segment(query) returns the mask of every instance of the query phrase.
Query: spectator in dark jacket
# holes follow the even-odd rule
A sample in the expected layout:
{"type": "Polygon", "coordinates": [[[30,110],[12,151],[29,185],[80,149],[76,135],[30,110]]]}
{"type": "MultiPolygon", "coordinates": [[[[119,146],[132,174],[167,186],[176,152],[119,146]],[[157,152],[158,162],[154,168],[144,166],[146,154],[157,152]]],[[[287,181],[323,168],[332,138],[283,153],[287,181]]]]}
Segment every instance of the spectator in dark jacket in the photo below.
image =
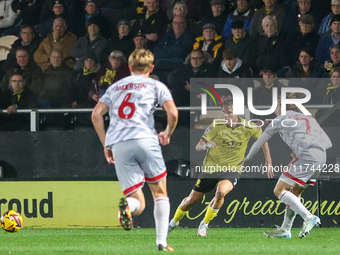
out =
{"type": "Polygon", "coordinates": [[[40,43],[40,39],[39,35],[35,33],[33,27],[27,25],[21,27],[20,38],[19,38],[13,43],[10,51],[5,62],[3,67],[3,71],[8,71],[16,62],[16,58],[15,53],[18,48],[22,48],[26,49],[31,59],[33,60],[33,55],[38,48],[40,43]]]}
{"type": "Polygon", "coordinates": [[[51,65],[45,70],[44,75],[44,85],[39,95],[38,101],[40,107],[45,108],[68,108],[69,104],[71,89],[68,82],[70,74],[72,73],[72,69],[67,66],[64,61],[63,55],[61,50],[57,49],[53,49],[50,56],[50,61],[51,65]]]}
{"type": "Polygon", "coordinates": [[[333,16],[339,14],[340,14],[340,0],[331,0],[331,13],[324,17],[321,23],[320,27],[318,31],[318,33],[320,36],[326,32],[329,31],[330,27],[330,22],[333,16]]]}
{"type": "Polygon", "coordinates": [[[246,31],[249,31],[251,22],[252,22],[255,13],[254,9],[250,7],[249,2],[249,0],[238,0],[237,3],[237,7],[233,12],[229,14],[227,20],[225,24],[224,31],[223,33],[224,37],[228,37],[232,32],[232,29],[231,25],[233,21],[239,20],[243,22],[244,23],[244,27],[246,31]]]}
{"type": "Polygon", "coordinates": [[[211,10],[206,16],[202,18],[196,27],[193,32],[194,36],[196,37],[201,35],[203,26],[209,23],[213,23],[216,27],[216,31],[218,35],[223,35],[223,31],[227,17],[228,13],[225,10],[225,1],[223,0],[213,0],[210,2],[211,10]]]}
{"type": "Polygon", "coordinates": [[[301,78],[299,79],[294,79],[294,82],[290,82],[290,86],[296,87],[300,87],[308,89],[311,93],[311,99],[308,103],[321,103],[321,97],[323,89],[321,79],[305,79],[308,78],[322,78],[326,76],[326,74],[323,69],[321,64],[314,58],[314,54],[310,49],[306,48],[302,48],[299,55],[299,59],[295,65],[292,70],[292,74],[291,78],[301,78]]]}
{"type": "Polygon", "coordinates": [[[111,51],[113,51],[117,50],[122,51],[124,55],[128,58],[130,54],[134,51],[135,47],[133,40],[133,34],[131,30],[131,24],[129,20],[123,19],[119,21],[117,26],[118,36],[111,41],[111,51]]]}
{"type": "Polygon", "coordinates": [[[137,20],[134,25],[133,31],[136,33],[140,32],[146,35],[146,38],[151,41],[155,42],[159,40],[165,31],[168,21],[168,19],[166,15],[159,6],[159,0],[145,0],[145,6],[142,13],[137,16],[137,20]]]}
{"type": "MultiPolygon", "coordinates": [[[[173,95],[174,100],[177,106],[183,106],[198,105],[200,101],[201,94],[203,91],[198,88],[197,84],[190,84],[190,78],[204,78],[215,77],[216,74],[212,65],[208,63],[208,59],[205,55],[201,50],[196,49],[189,54],[185,63],[186,63],[183,67],[172,72],[168,76],[168,83],[173,95]]],[[[190,121],[190,112],[180,112],[179,119],[179,125],[189,125],[190,121]]]]}
{"type": "Polygon", "coordinates": [[[24,109],[29,109],[36,108],[36,96],[28,89],[24,87],[25,81],[23,75],[19,72],[12,74],[10,78],[9,88],[5,90],[3,94],[0,93],[0,109],[6,109],[8,115],[0,114],[0,131],[11,131],[24,130],[29,131],[30,123],[29,121],[30,117],[29,115],[16,114],[17,110],[24,109]]]}
{"type": "Polygon", "coordinates": [[[100,25],[101,31],[102,36],[108,40],[111,38],[111,26],[109,21],[108,18],[103,15],[101,10],[99,9],[97,1],[93,0],[85,0],[85,12],[82,13],[82,15],[78,16],[78,14],[75,14],[74,20],[77,24],[77,31],[79,31],[75,34],[79,37],[86,35],[86,23],[90,18],[95,17],[97,18],[100,25]]]}
{"type": "Polygon", "coordinates": [[[243,21],[233,21],[231,25],[232,29],[232,34],[227,37],[225,43],[225,48],[233,48],[237,49],[237,54],[238,58],[242,60],[244,64],[251,67],[255,65],[254,45],[254,41],[245,30],[243,21]]]}
{"type": "Polygon", "coordinates": [[[4,92],[8,88],[10,81],[10,77],[15,73],[20,72],[23,74],[25,81],[25,88],[28,88],[32,92],[37,95],[39,94],[43,86],[43,73],[40,67],[30,58],[26,49],[19,47],[16,51],[16,63],[10,68],[2,79],[0,85],[1,88],[4,92]]]}
{"type": "Polygon", "coordinates": [[[79,30],[77,26],[77,22],[75,22],[74,18],[72,13],[67,12],[65,8],[65,2],[62,0],[54,0],[53,10],[52,15],[45,20],[40,26],[38,29],[36,25],[36,27],[41,36],[42,39],[46,38],[46,36],[52,32],[53,23],[56,18],[60,17],[64,19],[66,23],[68,31],[73,32],[71,33],[78,34],[79,30]]]}
{"type": "Polygon", "coordinates": [[[314,55],[318,44],[319,39],[319,35],[313,30],[314,26],[314,17],[309,14],[304,14],[301,18],[299,23],[299,27],[300,27],[299,31],[292,32],[288,35],[287,40],[287,46],[289,50],[289,55],[290,57],[289,64],[292,65],[297,61],[299,54],[301,48],[308,48],[312,51],[314,55]]]}
{"type": "Polygon", "coordinates": [[[299,29],[299,22],[302,16],[303,15],[308,14],[312,16],[313,17],[315,26],[314,27],[314,32],[317,32],[320,25],[321,19],[322,18],[317,11],[312,9],[311,7],[312,5],[311,0],[297,0],[298,4],[293,6],[292,7],[289,12],[285,21],[284,27],[283,27],[282,31],[286,33],[288,33],[292,31],[298,31],[299,29]]]}
{"type": "Polygon", "coordinates": [[[329,52],[329,47],[340,42],[340,14],[333,16],[330,23],[330,31],[327,32],[323,34],[320,38],[316,51],[316,57],[319,62],[323,63],[326,61],[331,61],[330,55],[329,52]]]}
{"type": "Polygon", "coordinates": [[[71,89],[71,93],[70,100],[72,108],[79,108],[94,107],[90,102],[89,97],[89,91],[92,84],[95,83],[95,79],[100,68],[100,65],[97,65],[96,56],[95,52],[90,50],[85,54],[84,58],[85,60],[82,68],[78,70],[73,72],[70,77],[69,82],[71,89]]]}
{"type": "MultiPolygon", "coordinates": [[[[42,9],[40,13],[40,22],[37,23],[44,23],[47,19],[53,15],[53,7],[55,4],[55,0],[46,0],[43,2],[43,6],[42,9]]],[[[64,7],[68,13],[71,13],[73,9],[75,6],[75,1],[73,0],[64,0],[63,3],[64,7]]]]}
{"type": "Polygon", "coordinates": [[[255,74],[262,70],[266,67],[270,66],[274,73],[280,69],[285,68],[289,66],[289,59],[285,50],[285,38],[283,34],[278,35],[277,31],[277,26],[276,17],[268,15],[263,20],[263,25],[264,35],[257,38],[255,47],[256,63],[255,74]]]}
{"type": "Polygon", "coordinates": [[[284,24],[286,17],[286,12],[284,8],[279,5],[281,4],[277,3],[277,0],[276,0],[263,0],[264,4],[264,6],[258,10],[256,12],[253,20],[250,27],[249,34],[254,37],[265,34],[263,29],[262,22],[264,18],[268,15],[275,16],[277,25],[277,33],[281,33],[280,32],[284,24]]]}
{"type": "Polygon", "coordinates": [[[192,48],[193,42],[191,34],[185,32],[186,27],[186,23],[185,18],[180,16],[176,16],[173,21],[173,29],[165,33],[157,44],[154,49],[155,61],[155,70],[163,70],[167,71],[176,69],[183,63],[187,55],[192,48]]]}
{"type": "Polygon", "coordinates": [[[87,28],[88,32],[86,36],[82,37],[75,43],[70,52],[70,56],[76,59],[74,70],[78,70],[83,68],[85,59],[86,52],[92,51],[96,54],[96,58],[100,64],[105,64],[107,57],[108,46],[108,42],[105,38],[101,36],[99,23],[96,17],[88,19],[87,28]]]}
{"type": "Polygon", "coordinates": [[[216,76],[214,70],[211,65],[207,62],[208,60],[205,55],[202,51],[197,49],[192,51],[188,56],[184,66],[180,69],[175,70],[169,74],[168,79],[168,83],[174,97],[177,106],[190,106],[190,94],[195,94],[194,97],[198,97],[203,92],[197,88],[195,84],[190,84],[190,78],[207,78],[216,76]]]}

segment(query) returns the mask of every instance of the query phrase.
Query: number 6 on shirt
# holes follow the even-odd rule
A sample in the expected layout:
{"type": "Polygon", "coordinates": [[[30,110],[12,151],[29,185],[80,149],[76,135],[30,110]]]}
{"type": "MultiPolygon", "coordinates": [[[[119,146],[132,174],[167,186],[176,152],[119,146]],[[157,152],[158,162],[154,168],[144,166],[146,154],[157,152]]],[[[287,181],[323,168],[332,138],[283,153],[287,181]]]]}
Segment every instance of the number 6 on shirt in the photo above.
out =
{"type": "Polygon", "coordinates": [[[128,93],[124,98],[124,99],[120,106],[118,110],[118,114],[120,118],[125,119],[130,119],[133,115],[135,111],[135,107],[134,103],[128,101],[131,97],[132,93],[128,93]],[[130,112],[127,114],[124,113],[124,109],[127,107],[128,107],[130,108],[130,112]]]}

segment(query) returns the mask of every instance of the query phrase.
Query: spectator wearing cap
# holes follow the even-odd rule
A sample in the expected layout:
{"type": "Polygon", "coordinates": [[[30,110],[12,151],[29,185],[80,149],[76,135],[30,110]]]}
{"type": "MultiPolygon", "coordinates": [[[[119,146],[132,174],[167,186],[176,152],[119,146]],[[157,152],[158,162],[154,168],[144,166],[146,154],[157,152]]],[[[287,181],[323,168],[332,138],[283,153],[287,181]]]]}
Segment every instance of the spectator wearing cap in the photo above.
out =
{"type": "Polygon", "coordinates": [[[107,50],[108,52],[108,41],[102,36],[101,36],[97,18],[93,17],[88,20],[87,25],[87,31],[88,31],[87,35],[80,38],[71,49],[70,56],[76,60],[74,70],[78,70],[83,68],[85,59],[85,56],[88,51],[93,51],[96,56],[96,60],[101,64],[105,63],[108,55],[107,50]]]}
{"type": "Polygon", "coordinates": [[[70,103],[72,108],[84,108],[94,106],[90,103],[89,96],[89,91],[92,84],[95,80],[97,74],[101,66],[97,62],[97,58],[96,54],[94,50],[88,50],[85,55],[83,64],[82,68],[73,72],[70,77],[69,81],[69,85],[71,89],[70,103]]]}
{"type": "Polygon", "coordinates": [[[330,22],[333,16],[340,14],[340,0],[331,0],[331,13],[324,17],[319,28],[318,33],[320,35],[324,34],[325,32],[329,31],[330,27],[330,22]]]}
{"type": "Polygon", "coordinates": [[[29,131],[30,123],[28,115],[24,114],[16,114],[18,109],[29,109],[36,108],[36,95],[29,90],[25,85],[25,80],[23,74],[20,72],[16,72],[11,75],[9,83],[9,86],[3,94],[0,93],[0,109],[6,109],[8,114],[0,114],[0,131],[23,131],[21,130],[29,131]]]}
{"type": "Polygon", "coordinates": [[[2,70],[4,71],[8,71],[16,62],[16,56],[15,52],[19,47],[22,48],[26,49],[32,61],[34,61],[33,59],[33,55],[38,48],[40,43],[40,36],[34,31],[33,27],[32,27],[28,25],[25,25],[21,27],[20,32],[20,38],[17,39],[12,45],[11,49],[3,66],[2,65],[2,70]]]}
{"type": "Polygon", "coordinates": [[[19,72],[23,74],[25,81],[25,88],[27,88],[33,93],[38,96],[43,86],[44,79],[42,70],[32,58],[30,58],[26,48],[18,47],[15,53],[16,62],[6,73],[2,79],[0,85],[1,90],[4,91],[8,88],[8,84],[10,83],[10,77],[15,73],[19,72]]]}
{"type": "Polygon", "coordinates": [[[216,28],[214,24],[208,23],[203,28],[203,36],[199,37],[196,38],[196,41],[193,46],[193,50],[198,49],[204,52],[206,52],[210,55],[213,62],[216,63],[220,63],[222,58],[222,51],[223,47],[222,46],[223,42],[222,38],[223,37],[216,34],[216,28]]]}
{"type": "Polygon", "coordinates": [[[68,67],[65,63],[62,51],[56,48],[51,51],[50,58],[50,64],[48,68],[44,72],[44,84],[38,98],[38,103],[41,108],[65,108],[69,106],[69,99],[71,91],[68,81],[69,81],[69,77],[72,73],[72,69],[68,67]]]}
{"type": "MultiPolygon", "coordinates": [[[[277,75],[272,68],[268,67],[264,67],[260,72],[260,75],[261,79],[256,79],[256,81],[261,85],[254,88],[252,101],[254,106],[271,106],[273,103],[272,97],[273,92],[273,88],[277,88],[278,95],[280,95],[281,89],[279,89],[285,86],[283,84],[279,82],[277,75]]],[[[262,120],[264,123],[262,127],[263,128],[267,127],[270,123],[266,119],[272,119],[276,117],[275,113],[273,113],[269,115],[255,115],[253,114],[252,118],[262,120]]]]}
{"type": "MultiPolygon", "coordinates": [[[[289,65],[289,60],[285,46],[285,37],[282,33],[278,34],[277,26],[277,22],[275,16],[267,15],[269,16],[265,16],[262,22],[263,26],[264,34],[256,39],[254,50],[255,50],[255,65],[254,69],[256,74],[265,67],[270,66],[272,71],[276,72],[280,69],[287,69],[289,65]]],[[[281,71],[286,73],[286,70],[281,71]]]]}
{"type": "Polygon", "coordinates": [[[145,0],[145,5],[143,10],[141,14],[137,15],[137,20],[134,24],[133,30],[136,34],[139,31],[146,35],[147,40],[157,42],[161,37],[164,33],[167,27],[168,19],[166,15],[160,7],[159,9],[159,0],[145,0]]]}
{"type": "Polygon", "coordinates": [[[67,31],[67,27],[64,19],[59,17],[55,19],[52,28],[53,32],[46,37],[40,44],[39,47],[34,54],[34,60],[41,68],[44,72],[50,65],[49,58],[51,54],[53,49],[56,48],[61,49],[63,54],[64,59],[69,67],[73,69],[74,65],[74,61],[71,58],[70,53],[73,46],[77,41],[77,36],[72,33],[67,31]]]}
{"type": "Polygon", "coordinates": [[[86,0],[84,1],[85,5],[84,11],[78,19],[77,15],[79,14],[74,14],[76,15],[74,21],[77,22],[78,29],[76,30],[79,31],[77,35],[80,37],[86,35],[86,25],[88,20],[93,17],[96,17],[101,31],[101,34],[105,39],[110,40],[111,36],[111,26],[109,21],[108,18],[103,15],[96,0],[86,0]]]}
{"type": "Polygon", "coordinates": [[[135,50],[140,49],[150,49],[148,43],[147,45],[147,40],[145,35],[140,32],[136,34],[133,39],[135,47],[135,50]]]}
{"type": "Polygon", "coordinates": [[[249,31],[251,22],[253,19],[255,11],[252,7],[250,9],[249,0],[238,0],[236,9],[231,13],[228,16],[227,20],[225,24],[224,31],[223,33],[224,37],[228,37],[232,33],[232,29],[231,25],[233,21],[239,20],[243,22],[244,23],[244,27],[246,31],[249,31]]]}
{"type": "Polygon", "coordinates": [[[225,48],[234,48],[237,50],[237,54],[238,58],[242,60],[245,65],[251,67],[255,65],[254,57],[254,48],[253,50],[254,41],[245,30],[244,26],[244,22],[240,20],[236,20],[231,23],[232,34],[227,37],[225,41],[225,48]]]}
{"type": "Polygon", "coordinates": [[[335,44],[331,46],[329,50],[330,50],[330,53],[331,61],[325,61],[323,65],[324,66],[324,70],[326,73],[330,73],[334,68],[340,67],[340,46],[339,44],[335,44]]]}
{"type": "Polygon", "coordinates": [[[293,5],[289,12],[288,13],[285,23],[282,29],[283,32],[288,33],[291,31],[295,31],[299,30],[299,22],[302,16],[303,15],[307,14],[311,15],[314,19],[314,31],[317,32],[319,28],[321,21],[322,17],[320,16],[318,12],[313,10],[311,0],[297,0],[298,4],[299,5],[293,5]]]}
{"type": "Polygon", "coordinates": [[[173,21],[173,25],[171,30],[167,31],[156,45],[154,49],[155,61],[155,71],[170,71],[176,69],[183,64],[187,55],[189,54],[192,48],[193,44],[192,35],[186,31],[186,21],[184,17],[180,16],[176,16],[173,21]]]}
{"type": "Polygon", "coordinates": [[[225,10],[225,1],[223,0],[211,0],[210,4],[211,8],[211,12],[200,20],[194,32],[193,32],[196,37],[200,35],[201,35],[203,26],[209,23],[211,23],[215,25],[216,29],[216,33],[219,35],[223,35],[223,31],[225,24],[227,20],[227,14],[225,10]]]}
{"type": "MultiPolygon", "coordinates": [[[[56,1],[57,0],[44,0],[43,2],[42,9],[40,7],[40,21],[41,25],[43,23],[53,15],[53,6],[55,5],[56,1]]],[[[63,5],[66,11],[66,13],[73,13],[73,11],[75,7],[76,4],[74,0],[63,0],[63,5]]],[[[41,1],[43,0],[39,0],[37,1],[41,1]]],[[[22,1],[20,2],[24,2],[26,1],[22,1]]]]}
{"type": "Polygon", "coordinates": [[[318,43],[319,39],[319,35],[317,33],[314,29],[314,19],[312,15],[308,14],[303,14],[299,22],[299,31],[293,31],[288,35],[287,42],[287,46],[289,49],[288,54],[289,52],[289,59],[290,65],[294,65],[297,60],[299,55],[300,49],[305,48],[309,48],[312,52],[314,56],[318,43]]]}
{"type": "Polygon", "coordinates": [[[129,20],[123,19],[118,22],[117,26],[118,36],[114,39],[111,42],[111,51],[115,50],[119,50],[123,52],[124,56],[128,58],[130,54],[134,51],[135,47],[133,40],[133,34],[131,30],[131,23],[129,20]]]}
{"type": "Polygon", "coordinates": [[[52,32],[52,28],[54,20],[58,17],[60,17],[64,19],[68,28],[69,31],[74,32],[72,28],[72,23],[68,16],[68,15],[65,11],[65,9],[64,4],[65,4],[64,0],[54,0],[54,4],[52,8],[52,12],[50,16],[41,24],[41,28],[39,30],[42,39],[44,39],[48,34],[52,32]]]}
{"type": "MultiPolygon", "coordinates": [[[[260,71],[260,77],[262,77],[262,79],[260,79],[260,86],[256,87],[253,92],[253,104],[256,105],[272,105],[272,88],[278,87],[276,88],[285,87],[277,80],[277,75],[272,68],[268,67],[265,67],[264,69],[260,71]]],[[[280,93],[280,90],[278,90],[278,93],[280,93]]]]}
{"type": "Polygon", "coordinates": [[[97,104],[98,101],[103,95],[107,89],[109,87],[115,82],[130,75],[130,72],[128,66],[127,61],[124,55],[121,51],[116,50],[112,51],[108,59],[108,63],[105,64],[98,72],[95,79],[96,82],[91,84],[89,92],[89,97],[92,104],[93,105],[97,104]]]}
{"type": "Polygon", "coordinates": [[[330,30],[325,33],[320,37],[316,51],[316,57],[319,62],[323,63],[326,61],[331,61],[329,49],[329,47],[335,44],[339,44],[340,38],[340,14],[333,16],[330,23],[330,30]]]}
{"type": "Polygon", "coordinates": [[[286,12],[284,8],[278,3],[277,4],[277,0],[263,0],[264,4],[265,5],[258,10],[257,10],[255,14],[249,30],[249,32],[250,36],[255,37],[259,36],[260,35],[264,35],[264,31],[262,26],[262,22],[265,16],[269,15],[274,16],[275,16],[277,23],[277,31],[279,34],[284,24],[286,17],[286,12]]]}

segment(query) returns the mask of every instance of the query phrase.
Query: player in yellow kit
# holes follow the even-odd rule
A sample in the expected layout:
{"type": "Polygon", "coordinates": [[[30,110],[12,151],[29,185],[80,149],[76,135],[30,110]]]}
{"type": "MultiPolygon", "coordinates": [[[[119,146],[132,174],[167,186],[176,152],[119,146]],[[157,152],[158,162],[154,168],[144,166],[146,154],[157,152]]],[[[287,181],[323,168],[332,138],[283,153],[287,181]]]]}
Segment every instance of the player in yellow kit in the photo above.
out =
{"type": "MultiPolygon", "coordinates": [[[[224,119],[216,120],[207,128],[195,148],[198,151],[207,151],[203,163],[203,170],[212,174],[206,174],[207,178],[198,179],[191,192],[188,197],[184,198],[178,207],[173,218],[169,224],[168,232],[170,232],[179,225],[179,222],[194,205],[203,198],[204,194],[209,192],[217,186],[215,195],[208,207],[204,218],[199,225],[197,235],[200,236],[206,236],[206,232],[209,223],[217,214],[224,202],[224,197],[233,189],[241,175],[242,166],[237,164],[243,159],[247,148],[247,145],[251,137],[258,139],[262,133],[261,129],[251,122],[250,123],[237,115],[233,115],[232,98],[228,97],[223,104],[222,112],[224,119]],[[220,170],[220,173],[211,173],[220,170]]],[[[263,147],[267,169],[270,169],[271,163],[271,158],[268,144],[266,142],[263,147]]],[[[268,179],[273,177],[272,171],[267,171],[268,179]]]]}

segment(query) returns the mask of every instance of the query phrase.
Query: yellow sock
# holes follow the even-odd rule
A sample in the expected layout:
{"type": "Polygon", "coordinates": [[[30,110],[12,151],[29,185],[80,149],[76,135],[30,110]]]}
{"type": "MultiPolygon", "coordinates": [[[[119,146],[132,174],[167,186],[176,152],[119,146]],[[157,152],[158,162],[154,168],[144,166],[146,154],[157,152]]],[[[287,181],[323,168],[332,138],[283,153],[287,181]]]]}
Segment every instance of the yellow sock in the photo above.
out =
{"type": "Polygon", "coordinates": [[[173,218],[175,220],[173,221],[179,222],[185,215],[188,211],[183,211],[179,208],[181,207],[178,207],[173,218]]]}
{"type": "Polygon", "coordinates": [[[210,223],[211,220],[215,218],[219,210],[220,209],[213,209],[209,206],[208,206],[204,219],[203,219],[205,223],[210,223]]]}

